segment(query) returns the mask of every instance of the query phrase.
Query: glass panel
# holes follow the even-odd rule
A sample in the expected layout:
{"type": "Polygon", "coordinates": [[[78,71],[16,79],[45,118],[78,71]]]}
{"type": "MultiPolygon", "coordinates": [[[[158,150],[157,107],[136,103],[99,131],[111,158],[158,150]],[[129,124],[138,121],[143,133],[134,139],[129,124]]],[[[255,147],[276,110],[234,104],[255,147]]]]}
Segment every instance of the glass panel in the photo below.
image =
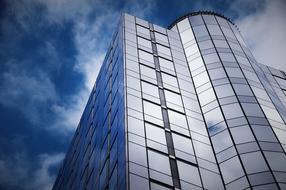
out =
{"type": "Polygon", "coordinates": [[[237,127],[229,129],[231,130],[231,133],[236,144],[244,143],[248,142],[255,141],[254,137],[251,130],[250,130],[249,126],[240,126],[242,127],[237,127]]]}
{"type": "Polygon", "coordinates": [[[219,98],[227,97],[229,96],[233,96],[234,94],[234,93],[231,86],[228,84],[224,85],[216,86],[215,89],[216,93],[218,97],[219,98]]]}
{"type": "Polygon", "coordinates": [[[156,184],[152,182],[151,183],[151,190],[170,190],[172,189],[158,184],[156,184]]]}
{"type": "Polygon", "coordinates": [[[146,131],[146,136],[147,138],[160,143],[166,145],[166,140],[165,133],[164,129],[158,127],[150,124],[149,123],[145,123],[146,131]]]}
{"type": "Polygon", "coordinates": [[[237,95],[251,96],[253,95],[249,86],[248,85],[240,84],[233,84],[234,89],[237,95]]]}
{"type": "Polygon", "coordinates": [[[171,54],[171,53],[170,49],[164,46],[157,44],[156,44],[159,57],[160,56],[165,57],[169,59],[172,59],[171,54]]]}
{"type": "Polygon", "coordinates": [[[146,149],[145,147],[129,142],[128,141],[129,147],[129,160],[135,163],[138,163],[139,164],[147,167],[146,149]]]}
{"type": "Polygon", "coordinates": [[[227,148],[228,148],[233,145],[233,144],[228,131],[226,130],[222,132],[221,132],[218,134],[217,134],[211,138],[212,140],[214,149],[216,153],[221,152],[221,151],[226,149],[227,148]]]}
{"type": "Polygon", "coordinates": [[[164,35],[156,32],[153,34],[155,34],[155,38],[157,42],[159,42],[163,43],[163,44],[168,46],[168,40],[167,36],[164,35]]]}
{"type": "Polygon", "coordinates": [[[149,181],[147,179],[140,177],[136,175],[130,174],[130,190],[149,190],[149,181]]]}
{"type": "Polygon", "coordinates": [[[194,35],[191,29],[187,29],[189,30],[185,30],[184,32],[180,33],[183,44],[187,44],[186,43],[191,41],[194,40],[194,35]]]}
{"type": "Polygon", "coordinates": [[[261,109],[258,104],[244,103],[241,104],[243,108],[246,115],[247,116],[262,117],[264,117],[264,115],[261,109]]]}
{"type": "Polygon", "coordinates": [[[185,19],[177,23],[178,28],[180,32],[186,31],[185,30],[190,28],[190,24],[188,18],[185,18],[185,19]]]}
{"type": "Polygon", "coordinates": [[[162,154],[149,150],[148,151],[148,156],[149,164],[149,168],[163,173],[169,175],[171,175],[171,171],[170,167],[169,158],[166,156],[162,154]]]}
{"type": "Polygon", "coordinates": [[[286,158],[284,153],[272,152],[266,152],[265,155],[269,164],[273,171],[274,170],[278,171],[282,171],[286,172],[286,164],[280,164],[282,163],[286,163],[286,158]]]}
{"type": "Polygon", "coordinates": [[[261,153],[259,152],[255,152],[251,153],[243,154],[241,156],[242,161],[247,173],[249,174],[254,173],[261,172],[269,170],[263,157],[261,153]]]}
{"type": "Polygon", "coordinates": [[[144,109],[144,113],[157,118],[160,119],[162,119],[161,107],[155,104],[145,101],[143,101],[144,109]]]}
{"type": "Polygon", "coordinates": [[[167,60],[160,57],[159,58],[159,62],[161,70],[166,72],[170,72],[171,74],[175,74],[173,62],[167,60]]]}
{"type": "Polygon", "coordinates": [[[139,52],[139,61],[142,63],[154,68],[155,67],[154,63],[154,59],[152,54],[146,52],[141,50],[137,51],[139,52]]]}
{"type": "Polygon", "coordinates": [[[243,115],[243,113],[238,103],[234,103],[236,104],[231,104],[222,106],[223,112],[227,120],[228,119],[244,116],[243,115]]]}
{"type": "Polygon", "coordinates": [[[220,29],[218,25],[207,25],[207,27],[211,35],[222,35],[221,29],[220,29]]]}
{"type": "Polygon", "coordinates": [[[147,67],[143,65],[140,65],[141,74],[141,78],[144,80],[146,80],[152,83],[157,84],[156,71],[154,69],[147,67]]]}
{"type": "Polygon", "coordinates": [[[223,68],[216,68],[218,69],[213,69],[209,70],[209,74],[211,79],[214,80],[224,78],[226,78],[226,76],[225,72],[223,68]]]}
{"type": "Polygon", "coordinates": [[[139,46],[141,45],[148,48],[148,49],[152,51],[152,48],[151,41],[145,39],[140,37],[137,37],[137,39],[139,46]]]}
{"type": "Polygon", "coordinates": [[[199,175],[198,168],[195,167],[180,161],[177,161],[178,168],[180,179],[185,181],[189,183],[195,184],[196,185],[201,186],[201,181],[199,175]],[[191,174],[193,175],[190,175],[191,174]]]}
{"type": "Polygon", "coordinates": [[[171,124],[174,124],[186,129],[188,129],[188,127],[185,115],[179,113],[171,110],[168,110],[169,119],[171,124]]]}
{"type": "Polygon", "coordinates": [[[178,135],[174,133],[173,133],[172,137],[173,137],[174,148],[182,151],[186,153],[194,155],[194,153],[191,139],[184,137],[180,135],[178,135]]]}
{"type": "Polygon", "coordinates": [[[193,80],[196,87],[198,87],[208,82],[209,82],[209,78],[207,72],[204,72],[194,77],[193,80]]]}
{"type": "Polygon", "coordinates": [[[217,174],[204,169],[200,169],[200,173],[202,178],[203,184],[206,189],[216,190],[220,190],[224,189],[221,177],[217,174]]]}
{"type": "MultiPolygon", "coordinates": [[[[166,102],[167,100],[167,105],[171,103],[171,104],[175,104],[182,107],[183,106],[181,98],[181,96],[175,93],[168,90],[164,90],[165,94],[166,102]]],[[[171,107],[173,106],[171,105],[170,105],[171,107]]]]}
{"type": "Polygon", "coordinates": [[[146,28],[138,25],[136,25],[137,31],[138,34],[148,38],[150,38],[150,33],[149,29],[146,28]]]}
{"type": "Polygon", "coordinates": [[[145,134],[144,129],[144,125],[143,121],[132,117],[128,116],[128,131],[134,133],[138,135],[143,136],[145,135],[144,132],[145,134]]]}
{"type": "Polygon", "coordinates": [[[201,26],[197,26],[193,27],[193,32],[194,30],[195,35],[197,38],[200,37],[204,36],[208,36],[208,32],[205,26],[206,25],[199,25],[201,26]]]}
{"type": "Polygon", "coordinates": [[[239,160],[237,156],[235,157],[230,159],[220,164],[221,171],[224,179],[225,183],[228,183],[245,175],[243,171],[239,160]]]}

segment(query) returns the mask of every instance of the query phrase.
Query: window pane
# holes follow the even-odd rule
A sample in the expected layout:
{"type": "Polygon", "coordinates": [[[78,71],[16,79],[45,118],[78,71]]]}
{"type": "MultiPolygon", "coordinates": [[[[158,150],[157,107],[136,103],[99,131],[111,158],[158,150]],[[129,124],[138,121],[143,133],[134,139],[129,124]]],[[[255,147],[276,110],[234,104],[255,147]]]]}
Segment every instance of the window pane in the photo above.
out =
{"type": "Polygon", "coordinates": [[[144,109],[144,113],[157,118],[160,119],[162,119],[161,107],[155,104],[145,101],[143,101],[144,109]]]}
{"type": "Polygon", "coordinates": [[[159,56],[159,61],[160,67],[162,71],[172,73],[170,74],[175,74],[174,71],[174,67],[173,62],[167,60],[160,57],[159,56]]]}
{"type": "Polygon", "coordinates": [[[191,139],[184,137],[180,135],[178,135],[174,133],[173,132],[172,138],[173,136],[174,148],[185,152],[186,153],[194,155],[192,143],[191,139]]]}
{"type": "Polygon", "coordinates": [[[236,104],[231,104],[222,106],[223,112],[227,120],[228,119],[244,116],[243,115],[243,113],[238,103],[234,103],[236,104]]]}
{"type": "Polygon", "coordinates": [[[241,157],[243,164],[245,167],[247,173],[249,174],[254,173],[261,172],[269,170],[263,157],[261,153],[259,152],[254,152],[252,153],[242,154],[241,157]]]}
{"type": "Polygon", "coordinates": [[[227,148],[228,148],[233,145],[233,144],[230,137],[229,133],[226,129],[225,131],[219,133],[212,137],[212,141],[213,143],[214,149],[216,153],[221,152],[221,151],[226,149],[227,148]]]}
{"type": "Polygon", "coordinates": [[[231,128],[231,132],[233,137],[236,144],[244,143],[248,142],[255,141],[254,137],[251,130],[250,130],[249,126],[241,126],[243,127],[239,127],[231,128]]]}
{"type": "Polygon", "coordinates": [[[185,181],[186,182],[191,183],[196,185],[201,186],[201,181],[199,175],[198,168],[185,163],[180,161],[177,161],[178,168],[180,179],[185,181]]]}
{"type": "Polygon", "coordinates": [[[188,127],[185,115],[181,114],[171,110],[168,110],[169,119],[171,124],[174,124],[186,129],[188,129],[188,127]]]}
{"type": "Polygon", "coordinates": [[[228,183],[238,178],[243,176],[244,174],[244,173],[241,166],[240,162],[237,156],[235,157],[230,159],[220,164],[221,168],[221,170],[225,183],[228,183]]]}
{"type": "Polygon", "coordinates": [[[164,129],[161,128],[150,124],[149,123],[145,123],[146,130],[146,134],[147,138],[160,143],[166,145],[166,140],[165,133],[164,129]]]}
{"type": "Polygon", "coordinates": [[[154,60],[153,55],[144,51],[140,50],[139,51],[139,59],[140,63],[141,63],[145,64],[154,68],[154,60]]]}
{"type": "Polygon", "coordinates": [[[169,59],[172,59],[171,54],[171,53],[170,49],[164,46],[157,44],[156,44],[159,57],[160,56],[165,57],[169,59]]]}
{"type": "Polygon", "coordinates": [[[146,28],[138,25],[136,25],[138,35],[140,35],[144,37],[146,37],[150,39],[150,33],[149,29],[146,28]]]}

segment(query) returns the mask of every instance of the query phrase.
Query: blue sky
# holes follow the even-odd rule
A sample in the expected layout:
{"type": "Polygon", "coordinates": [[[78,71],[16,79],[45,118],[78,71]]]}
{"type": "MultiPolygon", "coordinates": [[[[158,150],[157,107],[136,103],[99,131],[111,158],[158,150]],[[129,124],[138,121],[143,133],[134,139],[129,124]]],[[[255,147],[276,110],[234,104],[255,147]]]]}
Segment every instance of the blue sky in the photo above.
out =
{"type": "Polygon", "coordinates": [[[269,1],[261,0],[211,0],[207,1],[201,0],[186,1],[180,0],[175,1],[169,0],[143,0],[139,1],[131,0],[122,1],[82,0],[2,0],[0,4],[0,189],[7,190],[32,189],[51,189],[53,183],[56,176],[59,164],[63,159],[80,117],[102,62],[111,37],[115,29],[120,13],[125,12],[135,15],[158,25],[166,27],[176,18],[188,12],[200,10],[213,10],[230,17],[238,26],[257,59],[262,63],[286,70],[286,54],[286,26],[285,17],[286,3],[282,0],[273,0],[269,1]]]}

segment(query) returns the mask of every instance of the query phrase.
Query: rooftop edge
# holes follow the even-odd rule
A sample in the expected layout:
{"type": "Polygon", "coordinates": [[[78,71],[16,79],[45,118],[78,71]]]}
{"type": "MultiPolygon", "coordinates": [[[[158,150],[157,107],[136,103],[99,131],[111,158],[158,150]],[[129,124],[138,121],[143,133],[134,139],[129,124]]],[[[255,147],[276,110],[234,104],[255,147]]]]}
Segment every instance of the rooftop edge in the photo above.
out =
{"type": "Polygon", "coordinates": [[[202,14],[203,16],[203,14],[206,15],[213,15],[218,16],[225,19],[235,26],[237,29],[237,27],[231,19],[227,17],[222,14],[212,11],[198,11],[194,12],[188,13],[178,18],[174,21],[168,26],[168,29],[170,29],[177,23],[188,17],[202,14]]]}

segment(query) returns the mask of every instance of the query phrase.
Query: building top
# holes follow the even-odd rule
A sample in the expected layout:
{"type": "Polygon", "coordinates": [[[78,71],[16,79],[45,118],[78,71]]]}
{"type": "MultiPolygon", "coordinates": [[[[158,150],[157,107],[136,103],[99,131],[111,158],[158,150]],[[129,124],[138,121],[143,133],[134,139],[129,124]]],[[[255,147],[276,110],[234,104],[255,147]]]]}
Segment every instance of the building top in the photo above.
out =
{"type": "Polygon", "coordinates": [[[207,15],[213,15],[218,16],[227,20],[235,26],[237,27],[231,20],[231,19],[227,17],[222,14],[212,11],[198,11],[194,12],[188,13],[180,17],[179,17],[169,25],[168,29],[170,29],[177,23],[188,17],[202,14],[207,15]]]}

